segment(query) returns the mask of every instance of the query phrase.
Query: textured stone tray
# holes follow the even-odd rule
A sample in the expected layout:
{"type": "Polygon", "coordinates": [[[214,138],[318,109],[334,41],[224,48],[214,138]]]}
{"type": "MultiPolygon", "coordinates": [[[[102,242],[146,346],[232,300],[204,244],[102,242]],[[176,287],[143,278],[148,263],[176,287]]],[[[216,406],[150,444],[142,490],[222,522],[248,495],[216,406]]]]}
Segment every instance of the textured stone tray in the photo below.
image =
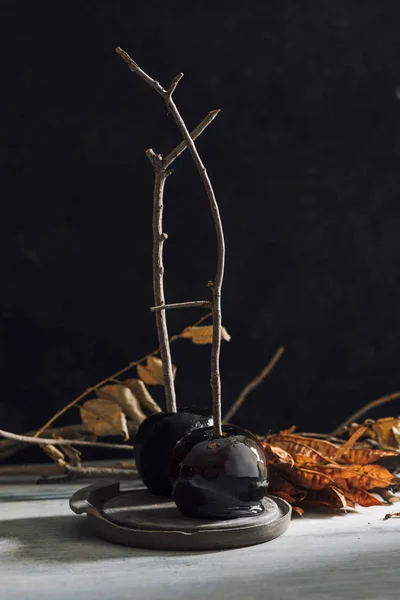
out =
{"type": "Polygon", "coordinates": [[[77,514],[86,513],[88,522],[94,533],[105,540],[115,543],[137,547],[170,550],[206,550],[225,549],[253,545],[269,541],[283,534],[289,526],[291,515],[291,508],[289,504],[277,497],[268,496],[263,499],[264,512],[257,516],[228,520],[189,519],[180,514],[171,498],[158,497],[151,494],[144,488],[121,491],[119,482],[88,486],[75,492],[70,500],[70,508],[77,514]]]}

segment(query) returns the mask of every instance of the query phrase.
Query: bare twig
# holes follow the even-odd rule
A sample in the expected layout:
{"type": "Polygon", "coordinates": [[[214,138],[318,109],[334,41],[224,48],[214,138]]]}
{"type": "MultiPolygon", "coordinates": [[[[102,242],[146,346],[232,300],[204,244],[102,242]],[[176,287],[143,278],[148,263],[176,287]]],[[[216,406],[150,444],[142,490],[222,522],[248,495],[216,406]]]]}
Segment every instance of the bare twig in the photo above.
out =
{"type": "Polygon", "coordinates": [[[232,418],[236,413],[242,405],[250,392],[260,385],[273,369],[277,363],[284,352],[284,347],[280,346],[276,351],[273,356],[269,362],[255,378],[245,386],[234,403],[225,415],[223,419],[224,423],[232,419],[232,418]]]}
{"type": "MultiPolygon", "coordinates": [[[[156,305],[165,305],[164,280],[163,251],[163,246],[167,237],[163,230],[163,210],[164,206],[163,202],[164,186],[169,173],[164,167],[162,156],[156,154],[150,149],[146,153],[153,167],[155,176],[153,198],[153,252],[152,256],[153,268],[153,285],[154,301],[156,305]]],[[[156,322],[163,372],[163,377],[167,412],[175,412],[177,410],[172,361],[169,343],[166,314],[165,310],[156,313],[156,322]]]]}
{"type": "Polygon", "coordinates": [[[212,303],[213,325],[213,334],[211,358],[211,382],[213,394],[214,435],[219,438],[222,434],[221,403],[221,384],[219,362],[221,343],[221,329],[222,323],[221,296],[225,259],[225,245],[223,229],[218,206],[212,185],[206,170],[188,130],[172,98],[172,94],[183,75],[179,74],[173,81],[169,90],[165,90],[159,83],[142,70],[139,66],[125,51],[118,47],[116,51],[127,64],[130,70],[134,72],[161,95],[174,119],[184,139],[204,185],[208,197],[216,231],[218,255],[215,279],[211,287],[213,298],[212,303]]]}
{"type": "Polygon", "coordinates": [[[185,308],[198,308],[196,307],[210,308],[211,302],[209,301],[190,301],[186,302],[162,305],[152,307],[149,309],[153,312],[156,312],[170,309],[185,308]]]}
{"type": "MultiPolygon", "coordinates": [[[[198,138],[208,126],[216,117],[220,111],[219,109],[208,112],[208,114],[203,120],[190,134],[191,138],[194,140],[198,138]]],[[[172,163],[187,147],[186,141],[183,141],[170,153],[164,158],[164,167],[168,168],[172,163]]]]}
{"type": "Polygon", "coordinates": [[[69,472],[79,477],[92,477],[113,476],[118,477],[124,474],[130,477],[137,472],[135,465],[128,465],[124,466],[120,463],[94,467],[82,465],[78,467],[73,467],[69,465],[62,466],[57,464],[41,465],[10,465],[0,466],[0,477],[5,476],[21,476],[32,475],[44,477],[48,477],[54,475],[61,475],[69,472]]]}
{"type": "MultiPolygon", "coordinates": [[[[139,359],[139,360],[130,362],[126,366],[109,376],[105,378],[93,386],[88,388],[82,393],[76,397],[70,402],[58,411],[35,433],[34,437],[38,437],[45,431],[61,416],[71,408],[76,405],[82,400],[109,382],[114,381],[118,382],[117,378],[137,366],[147,361],[149,357],[157,355],[161,349],[157,348],[139,359]]],[[[192,326],[198,326],[212,315],[208,313],[195,322],[192,326]]],[[[170,344],[181,338],[183,331],[173,336],[169,339],[170,344]]]]}
{"type": "Polygon", "coordinates": [[[70,475],[71,473],[73,479],[78,478],[84,478],[86,477],[91,478],[100,477],[104,478],[109,477],[116,477],[120,479],[125,478],[132,478],[132,474],[137,473],[136,467],[133,465],[129,467],[107,466],[96,467],[88,466],[90,467],[82,466],[77,467],[67,464],[66,463],[65,469],[70,475]]]}
{"type": "Polygon", "coordinates": [[[370,402],[354,413],[349,417],[342,423],[332,431],[330,435],[335,436],[342,434],[351,423],[356,421],[366,413],[375,408],[392,401],[400,398],[400,392],[396,392],[391,394],[381,397],[370,402]]]}
{"type": "Polygon", "coordinates": [[[59,445],[64,446],[81,446],[103,448],[132,451],[134,446],[126,444],[115,444],[103,442],[95,442],[72,439],[63,439],[41,438],[16,434],[6,431],[0,429],[0,437],[5,437],[3,438],[14,440],[25,443],[34,443],[40,445],[51,445],[55,446],[59,445]]]}

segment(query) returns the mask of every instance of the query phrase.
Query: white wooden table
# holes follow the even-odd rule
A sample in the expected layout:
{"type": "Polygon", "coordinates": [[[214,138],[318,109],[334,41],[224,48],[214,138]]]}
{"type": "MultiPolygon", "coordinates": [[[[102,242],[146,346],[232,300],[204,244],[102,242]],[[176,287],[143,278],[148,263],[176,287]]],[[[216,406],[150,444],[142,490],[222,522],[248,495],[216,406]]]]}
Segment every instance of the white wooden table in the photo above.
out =
{"type": "Polygon", "coordinates": [[[122,600],[126,599],[149,600],[179,599],[192,600],[267,600],[326,599],[398,600],[400,596],[400,519],[383,520],[385,513],[399,511],[399,505],[364,509],[341,516],[312,515],[302,520],[296,518],[282,537],[268,543],[243,549],[200,553],[148,551],[112,545],[104,541],[94,538],[86,526],[85,516],[79,517],[71,512],[68,505],[69,496],[77,489],[92,482],[36,485],[30,479],[2,478],[0,482],[0,600],[122,600]]]}

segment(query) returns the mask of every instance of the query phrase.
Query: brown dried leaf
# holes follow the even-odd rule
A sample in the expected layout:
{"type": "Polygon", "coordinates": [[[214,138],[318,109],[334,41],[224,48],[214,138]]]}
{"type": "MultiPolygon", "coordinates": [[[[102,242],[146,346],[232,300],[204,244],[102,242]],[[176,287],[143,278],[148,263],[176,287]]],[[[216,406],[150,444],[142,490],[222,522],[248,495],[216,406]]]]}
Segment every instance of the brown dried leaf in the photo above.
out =
{"type": "Polygon", "coordinates": [[[110,400],[118,404],[122,409],[125,414],[137,427],[146,417],[141,408],[138,399],[135,397],[130,389],[124,385],[116,384],[109,385],[106,385],[96,391],[99,397],[110,400]]]}
{"type": "Polygon", "coordinates": [[[279,470],[285,473],[285,475],[295,486],[299,486],[302,488],[316,491],[335,486],[335,481],[328,476],[311,468],[303,468],[295,466],[291,468],[286,465],[280,465],[279,470]]]}
{"type": "Polygon", "coordinates": [[[361,424],[346,442],[341,446],[339,448],[335,457],[334,458],[335,462],[339,460],[343,456],[345,455],[348,450],[352,449],[354,445],[357,441],[367,430],[367,426],[361,424]]]}
{"type": "Polygon", "coordinates": [[[274,495],[281,497],[290,503],[302,501],[306,496],[307,492],[303,490],[300,490],[295,487],[280,474],[276,472],[272,472],[270,475],[269,492],[274,495]]]}
{"type": "Polygon", "coordinates": [[[357,504],[364,507],[368,507],[382,505],[382,502],[373,495],[364,489],[358,488],[354,488],[350,491],[346,491],[346,498],[357,504]]]}
{"type": "MultiPolygon", "coordinates": [[[[81,452],[76,448],[72,446],[68,446],[60,445],[59,450],[68,458],[71,465],[75,466],[79,466],[81,462],[81,452]]],[[[58,436],[52,436],[58,440],[62,440],[62,437],[58,436]]],[[[58,448],[55,449],[58,450],[58,448]]]]}
{"type": "Polygon", "coordinates": [[[348,478],[348,484],[353,487],[358,487],[366,490],[370,490],[376,488],[387,488],[392,482],[394,478],[390,472],[384,467],[374,464],[368,465],[351,465],[350,469],[354,476],[348,478]]]}
{"type": "Polygon", "coordinates": [[[283,449],[278,446],[273,446],[264,441],[262,442],[262,446],[266,455],[268,461],[273,462],[279,462],[294,465],[294,460],[290,453],[283,449]]]}
{"type": "MultiPolygon", "coordinates": [[[[153,357],[151,356],[147,358],[147,366],[139,365],[137,367],[137,371],[139,376],[144,383],[150,385],[164,385],[162,362],[158,357],[153,357]]],[[[176,371],[176,367],[173,365],[173,377],[175,378],[176,371]]]]}
{"type": "Polygon", "coordinates": [[[355,506],[350,500],[350,505],[347,498],[341,490],[336,487],[332,487],[321,491],[308,491],[306,499],[307,503],[317,506],[329,507],[330,508],[341,509],[346,508],[349,506],[355,506]]]}
{"type": "Polygon", "coordinates": [[[65,466],[65,458],[63,453],[55,446],[49,444],[47,445],[42,446],[42,450],[57,464],[61,466],[65,466]]]}
{"type": "Polygon", "coordinates": [[[144,382],[140,379],[127,379],[122,382],[124,386],[130,389],[132,393],[138,400],[143,407],[150,411],[154,413],[161,412],[162,409],[160,407],[153,398],[149,392],[144,382]]]}
{"type": "Polygon", "coordinates": [[[356,488],[361,488],[368,490],[378,487],[388,487],[393,479],[393,476],[385,468],[378,465],[345,465],[330,464],[326,465],[315,465],[311,468],[315,471],[322,473],[336,482],[339,486],[347,485],[356,488]],[[346,484],[343,483],[345,479],[346,484]]]}
{"type": "Polygon", "coordinates": [[[370,428],[377,439],[378,443],[383,446],[390,447],[397,449],[400,449],[400,417],[395,418],[391,417],[380,419],[371,424],[369,423],[370,428]]]}
{"type": "Polygon", "coordinates": [[[99,436],[122,435],[126,441],[129,437],[126,417],[121,408],[117,403],[111,400],[102,398],[95,398],[97,399],[87,401],[81,406],[80,411],[81,417],[83,424],[87,430],[99,436]]]}
{"type": "MultiPolygon", "coordinates": [[[[186,338],[191,339],[193,343],[198,344],[211,344],[213,337],[213,325],[208,326],[194,326],[188,327],[184,330],[180,336],[182,338],[186,338]]],[[[222,339],[226,341],[230,341],[231,337],[228,333],[226,329],[222,325],[221,330],[221,335],[222,339]]]]}
{"type": "Polygon", "coordinates": [[[399,454],[396,452],[392,452],[384,450],[365,448],[353,448],[349,449],[340,457],[339,462],[344,462],[358,464],[368,464],[373,463],[384,457],[396,456],[399,454]]]}
{"type": "Polygon", "coordinates": [[[294,506],[293,505],[292,510],[296,513],[301,517],[303,517],[304,511],[305,513],[304,509],[298,506],[294,506]]]}
{"type": "Polygon", "coordinates": [[[269,444],[283,448],[293,456],[296,455],[301,455],[310,457],[317,463],[325,463],[337,453],[338,447],[322,440],[295,435],[283,435],[280,434],[271,436],[266,439],[269,444]]]}

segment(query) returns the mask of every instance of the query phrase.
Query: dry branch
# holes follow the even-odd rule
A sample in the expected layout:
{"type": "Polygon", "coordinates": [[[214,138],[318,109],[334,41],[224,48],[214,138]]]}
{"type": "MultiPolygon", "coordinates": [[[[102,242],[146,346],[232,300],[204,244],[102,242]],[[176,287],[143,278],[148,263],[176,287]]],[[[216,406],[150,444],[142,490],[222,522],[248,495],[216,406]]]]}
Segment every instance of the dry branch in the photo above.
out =
{"type": "MultiPolygon", "coordinates": [[[[225,256],[225,244],[222,224],[218,207],[213,188],[205,167],[201,159],[191,136],[173,100],[172,95],[184,73],[179,73],[174,79],[169,89],[165,90],[161,85],[144,71],[138,65],[125,51],[118,47],[116,51],[127,64],[129,68],[151,87],[159,93],[165,102],[170,113],[173,117],[184,139],[204,185],[208,197],[216,231],[218,255],[215,279],[210,287],[212,291],[213,336],[211,358],[211,382],[213,393],[214,433],[216,437],[222,436],[221,407],[221,383],[219,365],[221,342],[222,313],[221,308],[221,292],[224,272],[225,256]]],[[[159,305],[163,302],[155,303],[159,305]]]]}
{"type": "Polygon", "coordinates": [[[269,362],[256,377],[245,386],[239,395],[237,399],[225,415],[223,420],[225,423],[230,420],[236,413],[242,405],[251,391],[252,391],[262,383],[264,379],[268,376],[275,366],[284,352],[284,347],[280,346],[276,351],[273,356],[269,362]]]}
{"type": "Polygon", "coordinates": [[[71,439],[41,438],[16,434],[6,431],[0,429],[0,437],[25,443],[33,443],[39,445],[50,445],[55,446],[59,445],[64,446],[81,446],[103,448],[132,451],[134,446],[126,444],[115,444],[103,442],[94,442],[82,440],[71,439]]]}
{"type": "Polygon", "coordinates": [[[205,308],[211,308],[211,301],[190,301],[188,302],[177,303],[171,304],[166,304],[152,307],[149,309],[153,312],[158,312],[164,310],[182,308],[196,308],[200,307],[205,308]]]}
{"type": "Polygon", "coordinates": [[[368,403],[349,417],[336,428],[332,431],[331,436],[337,436],[343,433],[350,424],[356,421],[366,413],[375,408],[392,401],[400,398],[400,392],[396,392],[391,394],[383,396],[368,403]]]}

